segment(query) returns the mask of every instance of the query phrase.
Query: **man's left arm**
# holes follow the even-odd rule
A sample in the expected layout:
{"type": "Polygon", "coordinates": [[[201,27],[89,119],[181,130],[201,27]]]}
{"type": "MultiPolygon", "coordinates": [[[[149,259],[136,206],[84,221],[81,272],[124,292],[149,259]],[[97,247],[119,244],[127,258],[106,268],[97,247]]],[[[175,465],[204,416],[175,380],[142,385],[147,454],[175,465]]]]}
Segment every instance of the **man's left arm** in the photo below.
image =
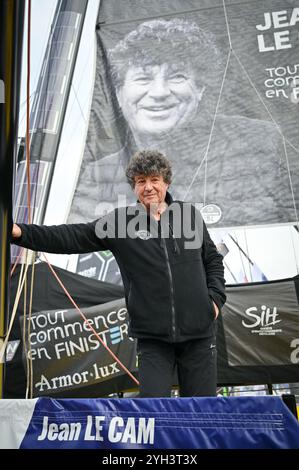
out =
{"type": "MultiPolygon", "coordinates": [[[[206,227],[205,223],[203,221],[203,238],[202,255],[206,273],[207,284],[209,293],[210,296],[220,311],[226,300],[224,272],[223,259],[222,255],[218,252],[216,247],[210,236],[206,227]]],[[[216,314],[217,317],[217,312],[215,308],[216,314]]]]}

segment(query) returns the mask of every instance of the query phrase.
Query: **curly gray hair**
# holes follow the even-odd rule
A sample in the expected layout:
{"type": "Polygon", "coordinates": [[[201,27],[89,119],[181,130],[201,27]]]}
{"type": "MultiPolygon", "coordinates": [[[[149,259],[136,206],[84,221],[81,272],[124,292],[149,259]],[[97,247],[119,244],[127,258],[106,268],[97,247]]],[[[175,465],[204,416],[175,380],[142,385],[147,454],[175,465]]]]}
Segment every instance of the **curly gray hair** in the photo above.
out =
{"type": "Polygon", "coordinates": [[[187,70],[190,69],[196,70],[198,85],[207,85],[207,81],[211,80],[214,76],[221,63],[221,57],[218,49],[216,45],[214,36],[209,32],[202,29],[194,22],[190,22],[179,18],[175,18],[170,20],[158,19],[151,20],[140,24],[137,28],[126,35],[124,39],[118,42],[113,48],[108,51],[108,56],[111,69],[112,78],[117,88],[120,88],[123,84],[127,70],[132,66],[138,66],[145,67],[151,65],[161,64],[167,61],[178,63],[187,70]]]}
{"type": "Polygon", "coordinates": [[[172,179],[172,174],[171,165],[168,159],[161,153],[157,151],[153,150],[143,150],[138,152],[132,157],[128,166],[126,170],[126,176],[129,183],[134,190],[135,184],[135,177],[141,175],[149,176],[150,175],[161,175],[165,183],[170,184],[172,179]]]}

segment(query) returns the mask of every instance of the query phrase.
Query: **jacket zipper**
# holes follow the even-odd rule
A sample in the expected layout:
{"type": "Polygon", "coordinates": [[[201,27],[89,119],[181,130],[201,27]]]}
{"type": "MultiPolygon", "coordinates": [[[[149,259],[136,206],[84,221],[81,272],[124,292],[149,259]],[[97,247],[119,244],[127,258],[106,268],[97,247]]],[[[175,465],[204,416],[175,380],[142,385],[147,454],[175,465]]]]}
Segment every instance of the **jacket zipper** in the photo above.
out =
{"type": "Polygon", "coordinates": [[[172,331],[173,339],[175,342],[176,338],[176,325],[175,316],[174,293],[173,279],[170,265],[168,253],[166,244],[165,240],[162,235],[162,226],[161,229],[161,240],[165,254],[166,259],[166,263],[169,277],[170,284],[171,300],[172,321],[172,331]]]}

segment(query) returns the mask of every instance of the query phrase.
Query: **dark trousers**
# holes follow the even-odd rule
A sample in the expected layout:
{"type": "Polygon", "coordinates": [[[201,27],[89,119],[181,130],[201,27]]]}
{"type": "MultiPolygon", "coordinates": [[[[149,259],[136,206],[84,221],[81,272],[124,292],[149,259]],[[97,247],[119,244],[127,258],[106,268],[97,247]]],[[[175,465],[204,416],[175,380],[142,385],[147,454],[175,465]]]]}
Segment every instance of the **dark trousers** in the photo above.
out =
{"type": "Polygon", "coordinates": [[[180,393],[180,397],[203,396],[216,396],[216,390],[217,374],[216,341],[214,336],[209,338],[197,339],[179,343],[167,343],[159,340],[145,339],[138,339],[138,361],[140,388],[140,397],[169,397],[172,389],[175,369],[177,367],[177,371],[180,393]]]}

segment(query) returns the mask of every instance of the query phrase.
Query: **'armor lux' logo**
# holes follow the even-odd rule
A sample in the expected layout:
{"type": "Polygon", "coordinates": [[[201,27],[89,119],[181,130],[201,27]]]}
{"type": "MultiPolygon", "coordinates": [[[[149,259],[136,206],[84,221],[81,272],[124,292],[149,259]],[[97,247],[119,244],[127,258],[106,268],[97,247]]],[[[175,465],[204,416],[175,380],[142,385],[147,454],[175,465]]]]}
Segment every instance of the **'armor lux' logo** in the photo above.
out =
{"type": "Polygon", "coordinates": [[[4,104],[5,102],[5,86],[4,81],[0,79],[0,104],[4,104]]]}
{"type": "Polygon", "coordinates": [[[256,307],[251,307],[246,310],[245,313],[249,318],[255,319],[255,322],[249,324],[242,320],[242,325],[245,327],[249,328],[253,328],[259,326],[263,327],[266,326],[271,326],[276,324],[280,322],[282,320],[277,320],[278,315],[276,306],[274,307],[272,312],[271,313],[271,308],[264,305],[262,305],[261,308],[260,313],[256,307]]]}

